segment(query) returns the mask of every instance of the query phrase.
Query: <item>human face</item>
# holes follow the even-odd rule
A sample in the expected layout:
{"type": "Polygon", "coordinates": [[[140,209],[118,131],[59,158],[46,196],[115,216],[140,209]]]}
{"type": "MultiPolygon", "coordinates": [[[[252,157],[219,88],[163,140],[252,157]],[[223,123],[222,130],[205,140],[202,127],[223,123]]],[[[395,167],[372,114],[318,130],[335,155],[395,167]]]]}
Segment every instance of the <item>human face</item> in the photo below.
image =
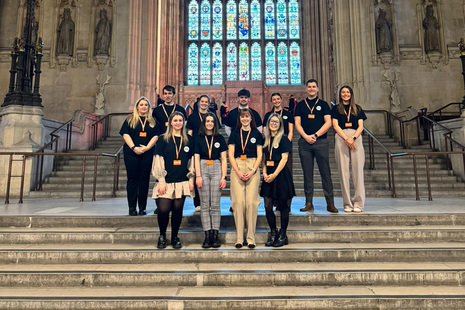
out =
{"type": "Polygon", "coordinates": [[[206,97],[202,97],[199,102],[199,107],[200,111],[205,112],[208,108],[209,105],[208,100],[206,97]]]}
{"type": "Polygon", "coordinates": [[[317,96],[319,89],[316,83],[315,82],[311,82],[307,84],[306,89],[307,94],[309,99],[313,99],[317,96]]]}
{"type": "Polygon", "coordinates": [[[213,130],[215,125],[215,121],[213,117],[211,116],[207,116],[205,120],[205,127],[207,131],[211,131],[213,130]]]}
{"type": "Polygon", "coordinates": [[[139,101],[136,108],[139,115],[142,116],[147,116],[149,109],[149,105],[147,101],[143,99],[139,101]]]}
{"type": "Polygon", "coordinates": [[[340,92],[340,96],[342,100],[345,105],[349,104],[349,102],[351,98],[351,94],[349,89],[347,88],[342,88],[340,92]]]}
{"type": "Polygon", "coordinates": [[[271,101],[275,110],[278,111],[280,111],[282,109],[281,104],[282,104],[282,100],[280,96],[278,95],[274,95],[271,99],[271,101]]]}
{"type": "Polygon", "coordinates": [[[165,103],[170,104],[173,102],[174,95],[173,92],[165,90],[163,90],[163,98],[165,102],[165,103]]]}
{"type": "Polygon", "coordinates": [[[248,106],[250,99],[249,97],[245,96],[240,96],[239,99],[239,104],[241,107],[245,107],[248,106]]]}
{"type": "Polygon", "coordinates": [[[251,115],[248,113],[244,113],[240,115],[240,121],[242,126],[245,127],[249,127],[250,125],[251,119],[251,115]]]}
{"type": "Polygon", "coordinates": [[[179,131],[183,128],[184,122],[184,121],[183,117],[179,115],[175,115],[172,119],[171,121],[171,125],[174,130],[179,131]]]}
{"type": "Polygon", "coordinates": [[[280,120],[276,117],[275,116],[270,119],[269,124],[270,131],[273,133],[275,133],[279,130],[280,126],[280,120]]]}

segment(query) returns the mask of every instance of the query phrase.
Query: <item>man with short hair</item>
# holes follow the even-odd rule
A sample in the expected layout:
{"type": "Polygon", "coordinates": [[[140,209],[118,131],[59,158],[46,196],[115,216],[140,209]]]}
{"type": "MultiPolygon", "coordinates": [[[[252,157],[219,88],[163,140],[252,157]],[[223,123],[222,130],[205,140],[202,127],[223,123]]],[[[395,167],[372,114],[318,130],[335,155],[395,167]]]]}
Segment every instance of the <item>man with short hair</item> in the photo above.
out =
{"type": "Polygon", "coordinates": [[[227,116],[224,123],[226,132],[229,137],[231,132],[236,129],[238,118],[239,110],[247,108],[251,111],[255,121],[258,130],[262,133],[262,120],[258,112],[253,109],[249,107],[250,97],[250,92],[246,89],[241,89],[238,93],[238,106],[230,111],[227,116]]]}
{"type": "Polygon", "coordinates": [[[185,120],[187,120],[186,112],[182,107],[174,103],[175,88],[170,85],[166,85],[162,91],[162,95],[164,102],[158,106],[153,110],[152,115],[160,127],[160,135],[164,133],[167,129],[168,125],[169,116],[175,111],[181,112],[184,116],[185,120]]]}
{"type": "Polygon", "coordinates": [[[299,102],[295,110],[295,127],[301,136],[298,142],[299,148],[299,154],[304,175],[304,188],[306,200],[305,207],[299,210],[305,212],[314,210],[313,201],[314,185],[313,181],[314,159],[316,159],[321,177],[323,189],[327,205],[327,211],[334,213],[339,213],[334,204],[334,199],[333,186],[329,162],[329,145],[327,139],[327,131],[332,127],[331,118],[331,109],[328,103],[318,98],[318,84],[316,80],[310,79],[306,84],[307,98],[299,102]]]}

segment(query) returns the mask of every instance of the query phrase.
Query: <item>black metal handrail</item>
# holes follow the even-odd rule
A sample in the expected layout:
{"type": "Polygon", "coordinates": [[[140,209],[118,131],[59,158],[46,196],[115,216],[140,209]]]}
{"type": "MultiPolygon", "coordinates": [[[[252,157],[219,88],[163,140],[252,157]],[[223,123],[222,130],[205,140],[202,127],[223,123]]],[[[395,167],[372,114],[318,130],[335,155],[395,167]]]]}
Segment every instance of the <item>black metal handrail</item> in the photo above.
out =
{"type": "Polygon", "coordinates": [[[443,111],[450,107],[455,105],[458,106],[458,114],[455,114],[453,115],[459,117],[461,113],[462,107],[462,103],[460,102],[452,102],[432,112],[426,114],[426,116],[427,116],[434,119],[435,118],[437,113],[439,113],[439,121],[442,121],[443,115],[443,111]]]}
{"type": "Polygon", "coordinates": [[[90,149],[95,150],[100,142],[105,140],[109,135],[109,131],[111,119],[111,117],[116,116],[121,116],[130,114],[127,112],[119,112],[117,113],[111,113],[104,116],[97,120],[91,124],[92,132],[91,141],[91,145],[90,149]],[[101,134],[99,138],[99,130],[101,127],[101,134]]]}

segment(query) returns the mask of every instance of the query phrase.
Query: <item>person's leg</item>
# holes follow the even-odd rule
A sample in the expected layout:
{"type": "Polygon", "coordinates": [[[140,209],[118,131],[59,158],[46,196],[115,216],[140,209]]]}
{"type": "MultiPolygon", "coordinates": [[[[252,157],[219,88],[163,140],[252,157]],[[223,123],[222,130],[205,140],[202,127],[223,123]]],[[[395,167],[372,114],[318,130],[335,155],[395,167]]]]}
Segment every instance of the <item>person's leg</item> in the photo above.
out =
{"type": "MultiPolygon", "coordinates": [[[[245,209],[245,183],[238,177],[234,171],[231,171],[230,178],[230,190],[231,206],[233,210],[237,236],[236,239],[236,247],[241,247],[244,239],[244,231],[245,209]]],[[[240,171],[243,171],[246,166],[241,160],[237,160],[237,164],[240,171]]]]}
{"type": "MultiPolygon", "coordinates": [[[[257,217],[258,207],[260,204],[259,188],[260,184],[260,169],[246,182],[245,197],[245,206],[246,210],[245,212],[246,216],[247,234],[247,242],[250,248],[256,245],[255,238],[255,234],[257,221],[257,217]]],[[[255,159],[248,159],[247,162],[248,170],[252,170],[255,159]]]]}
{"type": "Polygon", "coordinates": [[[210,212],[210,189],[209,191],[210,183],[210,178],[207,172],[207,169],[203,162],[205,161],[201,161],[201,169],[200,167],[202,179],[202,187],[198,189],[199,191],[201,211],[200,213],[202,225],[204,231],[208,231],[212,229],[211,225],[210,212]]]}
{"type": "Polygon", "coordinates": [[[147,199],[149,188],[150,177],[151,171],[152,166],[153,156],[146,156],[142,157],[141,156],[139,173],[138,192],[138,197],[139,215],[145,215],[145,212],[147,204],[147,199]]]}
{"type": "Polygon", "coordinates": [[[136,209],[137,205],[138,186],[139,160],[137,156],[126,155],[124,158],[124,162],[126,167],[127,175],[127,183],[126,187],[127,191],[127,198],[129,210],[129,215],[133,216],[138,214],[136,209]]]}
{"type": "Polygon", "coordinates": [[[212,236],[211,243],[212,241],[212,246],[216,248],[221,246],[218,237],[220,226],[221,219],[220,202],[222,190],[220,189],[221,173],[221,165],[220,161],[215,161],[213,166],[209,170],[211,171],[210,176],[210,213],[212,229],[212,236]]]}
{"type": "Polygon", "coordinates": [[[273,247],[281,247],[288,244],[287,231],[287,229],[289,221],[289,209],[287,205],[288,204],[287,200],[281,200],[279,201],[278,202],[278,207],[277,207],[281,214],[281,229],[280,229],[278,237],[273,244],[273,247]]]}
{"type": "Polygon", "coordinates": [[[344,212],[351,212],[353,209],[353,207],[350,196],[350,178],[349,169],[350,151],[344,140],[340,136],[336,134],[335,137],[335,156],[340,176],[341,189],[342,193],[344,212]]]}
{"type": "Polygon", "coordinates": [[[173,202],[171,220],[171,231],[172,229],[171,238],[171,245],[175,248],[181,248],[182,246],[178,236],[179,229],[182,221],[182,217],[185,198],[185,196],[182,196],[182,198],[174,199],[173,202]]]}
{"type": "Polygon", "coordinates": [[[322,181],[323,190],[328,208],[328,211],[333,212],[337,212],[334,206],[334,200],[333,185],[331,176],[331,172],[329,162],[329,145],[327,139],[320,139],[314,144],[313,148],[315,156],[318,166],[322,181]]]}
{"type": "Polygon", "coordinates": [[[304,191],[306,199],[306,204],[312,203],[313,197],[313,180],[314,160],[314,156],[311,145],[308,144],[305,140],[301,138],[298,143],[299,147],[299,155],[304,176],[304,191]]]}
{"type": "Polygon", "coordinates": [[[362,136],[361,136],[356,139],[355,143],[356,149],[351,152],[352,176],[355,189],[355,193],[353,201],[354,201],[354,210],[356,206],[363,212],[365,201],[365,193],[364,174],[365,152],[364,152],[362,136]]]}
{"type": "Polygon", "coordinates": [[[160,235],[158,241],[157,247],[160,248],[165,248],[166,246],[166,232],[169,220],[169,214],[171,210],[172,206],[173,200],[165,198],[157,198],[156,201],[157,207],[159,210],[157,217],[159,227],[160,235]]]}
{"type": "Polygon", "coordinates": [[[268,235],[267,242],[266,240],[265,246],[272,246],[276,239],[277,235],[276,222],[276,218],[275,214],[273,210],[273,199],[265,197],[264,198],[264,203],[267,221],[270,228],[270,232],[268,235]]]}

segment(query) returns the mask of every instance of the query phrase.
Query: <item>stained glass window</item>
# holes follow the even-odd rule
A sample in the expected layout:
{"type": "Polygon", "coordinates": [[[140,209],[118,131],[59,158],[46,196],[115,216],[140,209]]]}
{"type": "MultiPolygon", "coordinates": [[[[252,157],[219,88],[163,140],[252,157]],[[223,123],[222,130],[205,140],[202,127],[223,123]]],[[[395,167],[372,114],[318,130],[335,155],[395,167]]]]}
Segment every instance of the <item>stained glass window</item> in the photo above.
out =
{"type": "Polygon", "coordinates": [[[187,79],[187,85],[222,85],[225,80],[261,80],[270,85],[301,85],[302,81],[300,31],[300,0],[190,0],[186,4],[188,35],[187,79]]]}

